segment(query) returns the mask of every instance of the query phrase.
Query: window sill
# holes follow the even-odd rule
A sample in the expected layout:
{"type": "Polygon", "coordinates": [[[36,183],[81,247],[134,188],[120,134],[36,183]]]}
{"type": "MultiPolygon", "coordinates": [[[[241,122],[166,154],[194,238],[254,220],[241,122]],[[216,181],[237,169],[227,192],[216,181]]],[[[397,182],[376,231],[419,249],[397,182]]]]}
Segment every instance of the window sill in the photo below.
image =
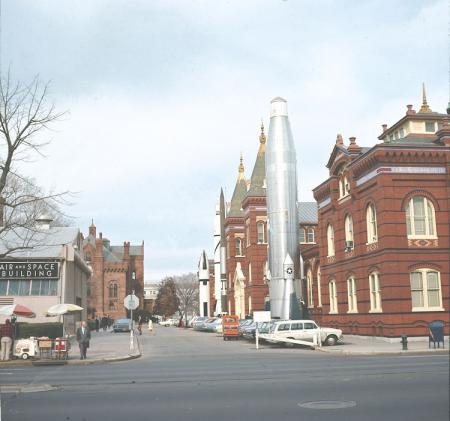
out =
{"type": "Polygon", "coordinates": [[[353,310],[351,311],[347,311],[347,314],[358,314],[358,311],[357,310],[353,310]]]}
{"type": "Polygon", "coordinates": [[[369,245],[377,244],[378,243],[378,239],[376,240],[371,242],[367,242],[364,244],[369,245]]]}
{"type": "Polygon", "coordinates": [[[435,307],[433,308],[412,308],[412,311],[421,312],[430,312],[443,311],[447,311],[444,308],[440,307],[435,307]]]}
{"type": "Polygon", "coordinates": [[[383,312],[382,309],[378,309],[376,310],[369,310],[369,313],[373,313],[375,314],[379,313],[378,314],[383,312]]]}
{"type": "Polygon", "coordinates": [[[333,312],[330,311],[328,314],[336,315],[339,314],[337,311],[333,312]]]}
{"type": "Polygon", "coordinates": [[[409,235],[408,234],[407,239],[420,239],[429,240],[438,239],[438,236],[422,235],[409,235]]]}

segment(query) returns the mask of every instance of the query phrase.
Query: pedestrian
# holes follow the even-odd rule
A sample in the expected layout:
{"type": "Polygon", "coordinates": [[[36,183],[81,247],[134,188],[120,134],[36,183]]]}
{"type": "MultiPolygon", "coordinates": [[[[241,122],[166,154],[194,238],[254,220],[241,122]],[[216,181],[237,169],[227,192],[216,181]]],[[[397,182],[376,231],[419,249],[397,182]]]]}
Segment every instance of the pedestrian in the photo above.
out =
{"type": "Polygon", "coordinates": [[[9,319],[6,319],[5,324],[1,327],[0,331],[1,343],[0,356],[0,360],[4,361],[8,361],[10,358],[10,353],[13,340],[13,327],[9,319]]]}
{"type": "Polygon", "coordinates": [[[89,329],[86,325],[86,321],[82,321],[81,326],[77,329],[76,336],[79,345],[81,360],[86,359],[86,356],[87,348],[89,348],[89,344],[91,337],[91,335],[89,329]]]}
{"type": "Polygon", "coordinates": [[[151,317],[148,322],[148,330],[151,334],[152,333],[153,327],[153,323],[151,317]]]}
{"type": "Polygon", "coordinates": [[[142,335],[142,316],[139,316],[138,321],[138,329],[139,335],[142,335]]]}
{"type": "Polygon", "coordinates": [[[104,332],[105,330],[106,332],[108,325],[108,321],[106,317],[107,316],[103,316],[101,320],[101,324],[104,332]]]}
{"type": "Polygon", "coordinates": [[[99,332],[100,322],[98,316],[95,320],[95,326],[96,332],[99,332]]]}

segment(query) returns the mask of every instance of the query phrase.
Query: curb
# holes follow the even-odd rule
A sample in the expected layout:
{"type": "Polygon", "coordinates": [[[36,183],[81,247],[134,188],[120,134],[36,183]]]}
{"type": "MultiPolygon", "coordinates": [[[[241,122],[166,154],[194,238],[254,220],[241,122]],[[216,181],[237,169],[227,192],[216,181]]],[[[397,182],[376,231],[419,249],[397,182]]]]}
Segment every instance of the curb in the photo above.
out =
{"type": "Polygon", "coordinates": [[[62,365],[88,365],[104,363],[109,363],[125,361],[137,359],[143,355],[141,353],[137,354],[134,354],[115,357],[110,357],[93,359],[85,360],[60,360],[65,362],[60,364],[55,364],[53,360],[49,361],[46,365],[44,360],[29,360],[25,361],[21,360],[15,360],[8,363],[0,364],[0,373],[2,369],[21,367],[41,366],[62,365]]]}
{"type": "Polygon", "coordinates": [[[450,350],[446,349],[429,351],[422,350],[414,351],[350,351],[344,350],[334,351],[330,351],[319,348],[316,349],[319,351],[330,355],[345,356],[385,356],[408,355],[439,355],[448,354],[450,350]]]}
{"type": "Polygon", "coordinates": [[[48,384],[31,385],[15,384],[5,385],[0,386],[0,393],[25,393],[46,392],[58,389],[48,384]]]}

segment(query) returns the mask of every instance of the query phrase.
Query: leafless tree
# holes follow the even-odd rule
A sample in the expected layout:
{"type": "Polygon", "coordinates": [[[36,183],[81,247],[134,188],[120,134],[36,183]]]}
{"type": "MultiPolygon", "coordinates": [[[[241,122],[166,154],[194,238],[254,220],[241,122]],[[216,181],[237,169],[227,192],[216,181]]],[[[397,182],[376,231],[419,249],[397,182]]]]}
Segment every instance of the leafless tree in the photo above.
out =
{"type": "Polygon", "coordinates": [[[188,319],[188,314],[192,314],[194,312],[198,309],[199,297],[199,289],[197,277],[194,273],[190,273],[174,277],[176,288],[176,292],[178,297],[179,303],[179,310],[180,318],[185,320],[184,326],[187,326],[188,319]]]}
{"type": "Polygon", "coordinates": [[[4,257],[16,250],[29,248],[33,246],[33,237],[37,229],[35,222],[36,218],[45,214],[49,214],[54,218],[63,218],[60,207],[68,192],[52,193],[46,193],[36,185],[34,180],[20,175],[17,167],[18,163],[28,162],[36,156],[43,157],[42,148],[50,142],[45,136],[50,128],[51,124],[57,121],[64,114],[56,112],[53,104],[49,103],[48,96],[48,84],[42,84],[37,76],[30,84],[26,85],[13,81],[9,72],[0,81],[0,244],[1,248],[0,257],[4,257]]]}

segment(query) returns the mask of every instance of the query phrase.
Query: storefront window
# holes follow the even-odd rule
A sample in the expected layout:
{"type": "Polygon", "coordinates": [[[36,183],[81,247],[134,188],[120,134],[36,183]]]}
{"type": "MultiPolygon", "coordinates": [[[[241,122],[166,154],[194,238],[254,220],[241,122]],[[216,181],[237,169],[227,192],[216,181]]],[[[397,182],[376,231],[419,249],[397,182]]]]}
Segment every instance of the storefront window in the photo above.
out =
{"type": "Polygon", "coordinates": [[[2,295],[6,295],[7,293],[7,291],[8,281],[0,281],[0,296],[2,295]]]}
{"type": "Polygon", "coordinates": [[[16,296],[19,295],[19,285],[20,281],[16,280],[10,280],[9,282],[8,295],[12,296],[16,296]]]}

